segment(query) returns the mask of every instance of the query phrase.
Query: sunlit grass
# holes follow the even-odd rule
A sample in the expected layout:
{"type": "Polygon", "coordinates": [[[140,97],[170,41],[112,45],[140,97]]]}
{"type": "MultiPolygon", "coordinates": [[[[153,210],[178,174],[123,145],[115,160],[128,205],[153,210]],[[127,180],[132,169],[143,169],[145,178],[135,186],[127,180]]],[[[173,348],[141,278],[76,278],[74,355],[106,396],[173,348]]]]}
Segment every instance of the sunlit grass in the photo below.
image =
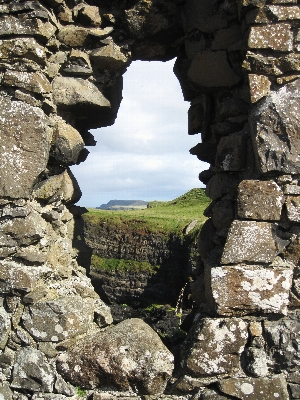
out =
{"type": "Polygon", "coordinates": [[[185,194],[171,201],[166,202],[156,201],[149,203],[149,208],[140,210],[119,210],[113,211],[109,210],[89,209],[87,213],[83,215],[85,221],[93,225],[101,225],[108,224],[115,227],[119,226],[126,231],[126,227],[131,230],[143,231],[151,233],[152,232],[168,234],[172,233],[177,234],[181,234],[186,226],[193,220],[198,220],[197,224],[194,229],[197,230],[202,226],[206,219],[203,215],[203,212],[210,202],[210,199],[205,196],[204,189],[197,188],[191,190],[185,194]]]}

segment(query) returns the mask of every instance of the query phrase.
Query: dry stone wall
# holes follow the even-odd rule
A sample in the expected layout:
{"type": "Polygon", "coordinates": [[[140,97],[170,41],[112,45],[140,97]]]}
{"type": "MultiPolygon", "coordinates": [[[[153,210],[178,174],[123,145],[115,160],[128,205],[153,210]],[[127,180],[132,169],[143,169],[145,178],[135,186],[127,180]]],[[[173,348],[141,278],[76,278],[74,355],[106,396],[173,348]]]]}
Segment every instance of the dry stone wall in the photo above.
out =
{"type": "Polygon", "coordinates": [[[78,387],[88,390],[87,395],[96,400],[120,398],[161,399],[300,399],[299,312],[300,296],[299,246],[300,224],[299,94],[300,10],[297,0],[87,0],[1,1],[0,5],[0,123],[1,127],[0,224],[0,289],[1,297],[0,320],[0,398],[22,400],[79,398],[78,387]],[[122,75],[133,59],[165,61],[176,56],[175,72],[180,81],[185,100],[191,101],[188,130],[190,134],[201,133],[201,142],[190,152],[211,165],[210,169],[199,174],[213,203],[205,212],[209,218],[200,234],[198,245],[202,260],[202,272],[194,284],[194,297],[200,309],[177,358],[175,372],[173,357],[153,331],[141,321],[133,319],[114,326],[109,309],[97,295],[83,269],[78,264],[77,239],[74,235],[81,210],[73,206],[80,197],[80,190],[68,166],[84,161],[88,153],[85,146],[96,144],[88,129],[114,123],[122,96],[122,75]]]}

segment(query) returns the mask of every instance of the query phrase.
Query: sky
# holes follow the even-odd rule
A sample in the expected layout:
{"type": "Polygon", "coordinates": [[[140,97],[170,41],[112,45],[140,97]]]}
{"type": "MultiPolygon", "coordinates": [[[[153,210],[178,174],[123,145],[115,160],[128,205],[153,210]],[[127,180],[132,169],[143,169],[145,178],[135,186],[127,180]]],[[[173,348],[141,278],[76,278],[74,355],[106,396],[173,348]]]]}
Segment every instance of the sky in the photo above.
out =
{"type": "Polygon", "coordinates": [[[131,64],[124,75],[123,97],[116,121],[113,126],[90,131],[97,142],[96,147],[88,147],[90,153],[86,161],[77,166],[71,168],[78,182],[82,192],[82,199],[76,204],[87,207],[97,207],[111,200],[171,200],[196,187],[204,187],[197,177],[202,170],[209,168],[207,163],[199,161],[196,156],[189,155],[189,149],[195,146],[201,139],[200,135],[188,135],[187,130],[188,125],[187,116],[189,102],[184,101],[180,85],[173,72],[174,60],[166,62],[154,62],[136,61],[131,64]]]}

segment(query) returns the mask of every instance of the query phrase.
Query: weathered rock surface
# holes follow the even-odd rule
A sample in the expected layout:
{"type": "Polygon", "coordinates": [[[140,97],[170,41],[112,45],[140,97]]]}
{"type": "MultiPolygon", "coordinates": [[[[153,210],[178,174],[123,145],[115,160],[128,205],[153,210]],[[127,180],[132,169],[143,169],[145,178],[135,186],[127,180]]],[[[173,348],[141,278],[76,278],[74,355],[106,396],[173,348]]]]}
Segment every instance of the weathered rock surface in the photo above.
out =
{"type": "Polygon", "coordinates": [[[213,319],[205,318],[197,321],[189,333],[182,347],[182,355],[184,368],[195,376],[211,376],[234,372],[238,371],[240,367],[239,360],[240,355],[243,351],[248,338],[247,325],[243,320],[238,318],[226,319],[213,319]]]}
{"type": "Polygon", "coordinates": [[[261,172],[265,173],[274,171],[278,171],[282,173],[299,173],[300,169],[298,128],[299,124],[299,107],[298,96],[300,81],[296,80],[295,82],[289,83],[276,91],[272,91],[269,97],[254,107],[250,117],[250,124],[257,162],[261,172]]]}
{"type": "Polygon", "coordinates": [[[224,248],[221,262],[226,264],[239,263],[246,261],[253,262],[258,262],[268,263],[273,261],[273,260],[280,250],[276,242],[275,228],[271,223],[251,221],[242,221],[234,220],[229,231],[227,241],[224,248]]]}
{"type": "Polygon", "coordinates": [[[124,390],[132,389],[144,394],[159,394],[163,392],[167,383],[167,379],[171,376],[173,368],[173,356],[162,343],[157,335],[149,326],[139,319],[129,319],[101,333],[96,334],[77,344],[66,353],[59,356],[57,368],[66,379],[73,383],[80,384],[82,388],[109,387],[124,390]]]}
{"type": "Polygon", "coordinates": [[[79,296],[69,296],[60,298],[50,301],[40,301],[25,308],[22,318],[24,327],[37,341],[52,342],[58,342],[86,332],[90,329],[94,319],[94,313],[97,311],[100,316],[96,320],[100,326],[104,326],[113,322],[109,309],[101,301],[97,300],[93,302],[88,299],[83,299],[79,296]]]}
{"type": "Polygon", "coordinates": [[[245,378],[239,379],[233,378],[225,379],[220,382],[220,388],[222,392],[226,394],[234,397],[240,399],[256,399],[267,400],[271,398],[289,399],[289,396],[284,376],[280,375],[273,378],[259,378],[255,379],[251,378],[245,378]]]}
{"type": "Polygon", "coordinates": [[[42,353],[38,350],[28,347],[16,351],[16,356],[13,374],[12,386],[13,388],[30,390],[34,392],[52,392],[55,377],[53,371],[46,361],[42,353]]]}
{"type": "Polygon", "coordinates": [[[250,313],[263,313],[286,314],[289,301],[289,293],[292,284],[293,266],[277,266],[272,268],[256,265],[237,265],[229,266],[215,267],[211,269],[211,288],[218,315],[244,315],[250,313]],[[240,304],[243,304],[242,309],[240,304]]]}
{"type": "Polygon", "coordinates": [[[39,175],[45,170],[49,155],[50,145],[52,137],[52,131],[48,125],[48,121],[43,111],[38,108],[19,101],[12,101],[8,98],[2,96],[0,99],[0,104],[4,117],[0,120],[2,134],[0,140],[1,150],[0,159],[2,167],[0,187],[1,193],[3,197],[7,196],[15,198],[28,198],[31,193],[33,185],[37,182],[39,175]]]}
{"type": "Polygon", "coordinates": [[[250,181],[242,181],[239,186],[237,203],[238,209],[238,217],[242,219],[250,219],[264,221],[280,221],[282,206],[284,202],[284,197],[282,192],[278,185],[273,181],[262,181],[252,180],[250,181]]]}

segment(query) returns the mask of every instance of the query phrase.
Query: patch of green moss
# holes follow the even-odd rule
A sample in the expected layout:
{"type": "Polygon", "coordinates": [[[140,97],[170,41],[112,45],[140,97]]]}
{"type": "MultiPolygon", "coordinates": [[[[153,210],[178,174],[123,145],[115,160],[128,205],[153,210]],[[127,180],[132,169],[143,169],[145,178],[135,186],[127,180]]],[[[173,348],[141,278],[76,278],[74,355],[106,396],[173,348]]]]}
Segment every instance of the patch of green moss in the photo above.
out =
{"type": "Polygon", "coordinates": [[[140,262],[132,260],[120,259],[110,258],[112,259],[103,258],[96,255],[92,255],[91,262],[91,269],[98,271],[112,272],[114,271],[125,272],[130,271],[137,272],[141,272],[143,271],[153,273],[157,272],[159,266],[153,266],[147,262],[140,262]]]}

